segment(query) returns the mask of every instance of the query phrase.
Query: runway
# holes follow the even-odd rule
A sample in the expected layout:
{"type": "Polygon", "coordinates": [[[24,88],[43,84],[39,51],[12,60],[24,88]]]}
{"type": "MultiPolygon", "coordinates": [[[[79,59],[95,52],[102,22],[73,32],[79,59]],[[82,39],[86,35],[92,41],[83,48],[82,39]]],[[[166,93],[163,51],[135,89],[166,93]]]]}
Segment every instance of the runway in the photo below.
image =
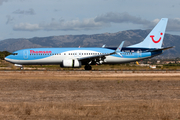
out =
{"type": "Polygon", "coordinates": [[[52,119],[56,120],[61,119],[120,119],[128,120],[127,119],[133,120],[146,119],[178,119],[180,115],[180,93],[180,75],[178,71],[160,71],[156,72],[150,71],[79,71],[0,71],[0,119],[4,119],[8,120],[13,119],[42,119],[47,120],[52,119]]]}
{"type": "Polygon", "coordinates": [[[4,80],[6,78],[14,78],[15,75],[16,79],[22,79],[22,77],[26,79],[32,79],[32,78],[36,79],[36,77],[41,77],[46,80],[48,78],[46,77],[51,77],[51,79],[64,79],[68,77],[73,79],[77,78],[79,79],[83,79],[87,77],[96,78],[118,78],[118,79],[122,77],[127,78],[135,76],[142,77],[142,79],[148,79],[143,77],[151,77],[149,78],[156,77],[168,77],[173,76],[177,77],[180,76],[180,71],[24,71],[20,70],[18,71],[0,71],[0,75],[3,76],[4,80]]]}

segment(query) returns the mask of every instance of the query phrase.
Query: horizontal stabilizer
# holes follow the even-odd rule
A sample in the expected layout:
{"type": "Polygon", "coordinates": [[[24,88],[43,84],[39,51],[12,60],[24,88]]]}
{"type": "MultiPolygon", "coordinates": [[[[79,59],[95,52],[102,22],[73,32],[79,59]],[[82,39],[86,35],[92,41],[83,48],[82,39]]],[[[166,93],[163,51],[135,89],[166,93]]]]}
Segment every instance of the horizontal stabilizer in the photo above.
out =
{"type": "Polygon", "coordinates": [[[154,52],[164,50],[170,49],[175,47],[176,46],[172,46],[170,47],[164,48],[152,50],[149,50],[149,52],[154,52]]]}

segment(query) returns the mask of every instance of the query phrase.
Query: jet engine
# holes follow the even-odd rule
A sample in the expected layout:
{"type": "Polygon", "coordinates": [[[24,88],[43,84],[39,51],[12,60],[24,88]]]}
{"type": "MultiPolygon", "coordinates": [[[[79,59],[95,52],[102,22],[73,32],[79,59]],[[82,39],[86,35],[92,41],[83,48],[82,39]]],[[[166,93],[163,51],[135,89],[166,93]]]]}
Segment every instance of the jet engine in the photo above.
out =
{"type": "Polygon", "coordinates": [[[65,59],[67,60],[63,60],[62,63],[61,67],[73,67],[71,68],[77,67],[81,67],[82,64],[81,61],[74,59],[76,60],[72,59],[65,59]]]}

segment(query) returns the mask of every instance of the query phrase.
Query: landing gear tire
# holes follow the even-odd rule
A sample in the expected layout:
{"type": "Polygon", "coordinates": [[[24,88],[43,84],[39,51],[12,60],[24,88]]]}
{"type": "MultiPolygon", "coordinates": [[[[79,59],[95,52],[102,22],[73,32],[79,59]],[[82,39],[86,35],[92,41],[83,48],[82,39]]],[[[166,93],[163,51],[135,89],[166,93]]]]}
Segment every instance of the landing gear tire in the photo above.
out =
{"type": "Polygon", "coordinates": [[[89,65],[87,65],[83,68],[86,70],[92,70],[92,67],[89,65]]]}

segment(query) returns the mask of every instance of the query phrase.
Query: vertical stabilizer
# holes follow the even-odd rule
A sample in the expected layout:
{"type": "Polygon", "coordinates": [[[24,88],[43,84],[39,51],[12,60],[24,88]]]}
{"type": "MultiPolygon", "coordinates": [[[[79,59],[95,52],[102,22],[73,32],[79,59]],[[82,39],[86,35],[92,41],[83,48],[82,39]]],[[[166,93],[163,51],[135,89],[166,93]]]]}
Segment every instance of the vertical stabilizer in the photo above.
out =
{"type": "Polygon", "coordinates": [[[127,47],[142,48],[161,48],[163,40],[165,33],[166,25],[167,27],[168,18],[162,18],[159,22],[143,41],[137,44],[130,46],[127,47]]]}

